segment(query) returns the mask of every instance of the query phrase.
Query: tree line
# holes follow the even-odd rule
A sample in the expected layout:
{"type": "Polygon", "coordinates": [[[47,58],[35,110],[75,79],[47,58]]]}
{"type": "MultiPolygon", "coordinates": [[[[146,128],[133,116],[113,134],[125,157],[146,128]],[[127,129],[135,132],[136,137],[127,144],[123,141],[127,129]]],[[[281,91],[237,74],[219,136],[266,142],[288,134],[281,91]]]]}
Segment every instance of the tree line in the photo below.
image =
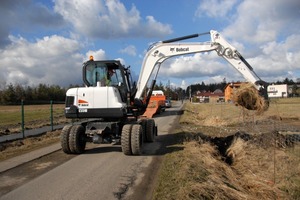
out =
{"type": "Polygon", "coordinates": [[[215,83],[205,84],[203,81],[200,85],[200,83],[188,86],[187,91],[186,91],[189,95],[190,91],[192,95],[193,94],[197,92],[198,91],[202,91],[213,92],[218,89],[222,91],[224,91],[225,88],[227,84],[224,80],[223,82],[219,83],[215,83]]]}
{"type": "MultiPolygon", "coordinates": [[[[58,85],[52,85],[40,84],[34,87],[28,86],[22,86],[18,84],[14,85],[12,84],[8,84],[5,89],[0,90],[0,105],[19,105],[22,100],[27,104],[38,104],[47,103],[51,100],[55,102],[65,102],[65,95],[68,88],[79,87],[78,85],[71,85],[67,88],[62,87],[58,85]]],[[[224,81],[220,83],[215,83],[205,84],[204,82],[188,86],[186,91],[179,87],[171,88],[169,84],[169,86],[165,86],[161,83],[155,85],[154,90],[163,90],[166,96],[171,99],[182,99],[189,96],[189,93],[193,94],[198,91],[208,91],[213,92],[217,89],[224,91],[226,85],[228,84],[224,81]]],[[[282,84],[293,85],[293,96],[300,96],[300,86],[299,88],[300,81],[298,78],[296,82],[291,79],[286,78],[282,81],[277,81],[272,83],[277,84],[282,84]]]]}
{"type": "Polygon", "coordinates": [[[0,90],[0,104],[5,105],[19,105],[22,101],[27,104],[38,104],[47,103],[51,100],[55,102],[64,102],[65,98],[66,91],[67,89],[59,86],[57,85],[51,85],[51,86],[44,84],[39,84],[39,85],[35,87],[27,86],[22,86],[18,84],[14,85],[13,84],[9,84],[5,89],[0,90]]]}

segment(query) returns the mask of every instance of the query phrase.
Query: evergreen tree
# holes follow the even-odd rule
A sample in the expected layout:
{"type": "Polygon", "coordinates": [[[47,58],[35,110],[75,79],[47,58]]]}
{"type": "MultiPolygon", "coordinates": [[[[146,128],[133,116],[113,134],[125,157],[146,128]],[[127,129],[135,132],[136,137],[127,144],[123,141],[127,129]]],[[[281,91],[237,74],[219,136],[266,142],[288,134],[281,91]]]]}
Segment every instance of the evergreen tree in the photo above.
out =
{"type": "Polygon", "coordinates": [[[14,88],[13,84],[9,84],[7,88],[3,91],[2,98],[3,104],[14,104],[16,103],[16,99],[17,97],[15,92],[15,88],[14,88]]]}

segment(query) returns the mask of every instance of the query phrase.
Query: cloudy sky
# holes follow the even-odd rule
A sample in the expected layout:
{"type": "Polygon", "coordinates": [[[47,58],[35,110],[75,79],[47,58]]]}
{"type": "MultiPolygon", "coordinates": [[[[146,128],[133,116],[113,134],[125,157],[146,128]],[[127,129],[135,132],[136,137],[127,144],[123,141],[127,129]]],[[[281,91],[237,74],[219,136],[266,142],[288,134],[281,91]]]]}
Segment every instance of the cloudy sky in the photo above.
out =
{"type": "MultiPolygon", "coordinates": [[[[270,82],[287,78],[295,80],[300,77],[300,0],[153,0],[149,1],[133,0],[24,0],[5,0],[0,2],[0,87],[10,83],[33,86],[41,83],[65,86],[72,84],[82,84],[82,78],[81,71],[82,63],[88,59],[89,55],[94,55],[95,59],[120,59],[125,66],[130,65],[135,78],[138,77],[145,53],[150,45],[155,42],[191,34],[207,32],[211,30],[217,30],[234,46],[238,49],[252,66],[257,74],[264,80],[270,82]]],[[[186,87],[190,84],[205,82],[220,82],[225,78],[227,82],[245,80],[238,72],[214,52],[207,54],[198,54],[177,57],[168,60],[162,65],[157,81],[165,84],[169,83],[177,87],[186,87]]],[[[210,37],[200,37],[186,42],[202,42],[209,41],[210,37]]]]}

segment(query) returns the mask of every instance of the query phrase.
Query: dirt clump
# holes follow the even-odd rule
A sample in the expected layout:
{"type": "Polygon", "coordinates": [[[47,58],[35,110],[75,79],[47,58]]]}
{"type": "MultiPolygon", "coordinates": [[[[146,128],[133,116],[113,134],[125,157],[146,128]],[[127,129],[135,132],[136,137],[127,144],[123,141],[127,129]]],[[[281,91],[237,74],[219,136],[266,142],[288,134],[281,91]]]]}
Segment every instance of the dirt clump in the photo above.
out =
{"type": "Polygon", "coordinates": [[[266,111],[268,107],[268,103],[266,102],[262,96],[260,96],[257,90],[253,85],[253,84],[248,83],[246,84],[242,84],[233,94],[232,98],[234,102],[238,105],[243,107],[249,110],[256,110],[257,115],[258,114],[262,114],[265,110],[266,111]]]}

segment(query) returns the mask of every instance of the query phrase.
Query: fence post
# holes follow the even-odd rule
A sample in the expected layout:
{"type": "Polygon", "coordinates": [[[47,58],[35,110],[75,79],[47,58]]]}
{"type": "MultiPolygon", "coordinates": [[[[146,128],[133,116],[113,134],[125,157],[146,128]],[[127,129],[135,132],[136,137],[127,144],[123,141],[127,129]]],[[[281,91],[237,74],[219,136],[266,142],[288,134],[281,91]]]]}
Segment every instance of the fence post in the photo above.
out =
{"type": "Polygon", "coordinates": [[[25,138],[24,123],[24,102],[25,101],[21,100],[21,122],[22,136],[23,140],[25,138]]]}
{"type": "Polygon", "coordinates": [[[51,99],[50,104],[50,117],[51,131],[53,131],[54,130],[53,125],[53,102],[51,99]]]}

